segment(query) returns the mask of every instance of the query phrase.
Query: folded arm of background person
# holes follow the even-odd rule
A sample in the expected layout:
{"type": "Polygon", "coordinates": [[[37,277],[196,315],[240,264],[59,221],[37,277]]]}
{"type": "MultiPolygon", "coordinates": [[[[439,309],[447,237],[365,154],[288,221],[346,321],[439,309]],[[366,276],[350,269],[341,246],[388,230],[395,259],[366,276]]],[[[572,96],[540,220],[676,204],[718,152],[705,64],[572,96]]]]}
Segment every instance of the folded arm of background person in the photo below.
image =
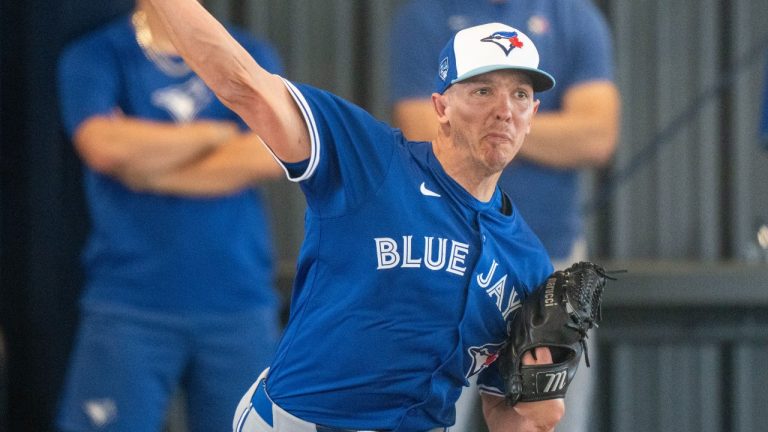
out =
{"type": "Polygon", "coordinates": [[[262,139],[264,143],[270,147],[277,157],[286,162],[297,162],[307,159],[310,154],[310,141],[309,134],[299,109],[281,78],[266,71],[253,58],[197,0],[151,0],[152,5],[158,13],[168,30],[174,45],[185,61],[205,82],[208,86],[226,106],[238,114],[262,139]]]}
{"type": "Polygon", "coordinates": [[[133,186],[139,189],[168,194],[204,197],[230,194],[269,180],[283,177],[285,173],[258,136],[254,132],[239,133],[205,156],[179,168],[141,179],[133,186]]]}
{"type": "Polygon", "coordinates": [[[134,190],[186,196],[212,196],[229,194],[253,185],[257,181],[279,176],[282,171],[254,132],[241,133],[234,123],[219,121],[197,121],[184,124],[167,123],[133,118],[117,114],[112,116],[94,116],[84,121],[75,132],[74,141],[77,151],[85,163],[95,171],[115,178],[134,190]]]}
{"type": "MultiPolygon", "coordinates": [[[[575,168],[604,165],[611,159],[616,147],[620,117],[620,98],[618,90],[614,83],[607,81],[586,81],[571,87],[565,92],[561,111],[539,111],[535,117],[531,133],[527,137],[518,157],[523,157],[543,165],[559,168],[575,168]]],[[[410,139],[430,141],[437,135],[437,119],[430,99],[406,99],[395,104],[393,114],[395,125],[403,130],[404,135],[410,139]]]]}

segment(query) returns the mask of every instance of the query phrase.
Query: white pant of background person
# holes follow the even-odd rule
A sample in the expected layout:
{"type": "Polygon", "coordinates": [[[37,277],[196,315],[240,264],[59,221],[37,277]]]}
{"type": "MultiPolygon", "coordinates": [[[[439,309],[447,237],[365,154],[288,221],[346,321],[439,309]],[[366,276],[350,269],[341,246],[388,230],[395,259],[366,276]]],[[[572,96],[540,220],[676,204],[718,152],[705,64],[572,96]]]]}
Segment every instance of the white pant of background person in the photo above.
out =
{"type": "MultiPolygon", "coordinates": [[[[556,432],[589,432],[592,428],[593,413],[595,385],[598,361],[597,354],[596,332],[594,328],[588,333],[587,346],[591,368],[587,368],[582,359],[576,374],[567,391],[565,400],[566,414],[556,428],[556,432]]],[[[470,386],[463,389],[462,394],[456,404],[456,422],[454,427],[450,428],[450,432],[477,432],[479,427],[484,424],[482,417],[482,409],[475,377],[470,380],[470,386]]],[[[587,260],[586,240],[582,239],[574,244],[571,255],[564,259],[553,261],[553,267],[557,270],[562,270],[577,262],[587,260]]]]}

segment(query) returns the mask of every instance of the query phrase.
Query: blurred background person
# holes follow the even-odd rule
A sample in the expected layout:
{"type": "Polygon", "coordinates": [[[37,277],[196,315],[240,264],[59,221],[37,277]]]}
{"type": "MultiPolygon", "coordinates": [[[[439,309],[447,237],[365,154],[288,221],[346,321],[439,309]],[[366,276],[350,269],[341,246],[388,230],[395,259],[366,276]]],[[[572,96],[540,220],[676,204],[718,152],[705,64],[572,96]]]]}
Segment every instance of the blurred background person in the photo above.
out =
{"type": "MultiPolygon", "coordinates": [[[[283,175],[282,171],[254,133],[248,131],[240,119],[225,107],[176,54],[148,2],[138,0],[133,11],[71,43],[62,54],[59,65],[59,96],[64,125],[84,165],[85,190],[92,227],[82,258],[87,280],[81,303],[81,318],[56,422],[62,431],[160,431],[176,388],[182,388],[187,405],[186,423],[191,432],[227,431],[239,398],[259,372],[268,365],[279,337],[279,301],[274,286],[274,258],[267,207],[256,183],[283,175]]],[[[282,72],[281,62],[271,45],[232,27],[240,43],[271,72],[282,72]]]]}
{"type": "MultiPolygon", "coordinates": [[[[557,270],[588,257],[581,209],[579,170],[604,166],[611,160],[616,147],[620,122],[620,95],[613,76],[614,72],[612,38],[604,15],[588,0],[412,0],[403,5],[395,15],[391,31],[391,93],[393,121],[410,140],[432,140],[437,133],[437,122],[430,98],[437,58],[431,54],[438,51],[442,42],[457,30],[486,22],[501,22],[526,32],[538,48],[542,68],[557,78],[557,84],[552,91],[540,94],[541,104],[531,132],[519,155],[504,171],[499,182],[500,187],[508,192],[528,223],[545,245],[557,270]]],[[[582,366],[566,397],[566,415],[556,430],[567,432],[588,432],[596,371],[582,366]]],[[[477,407],[476,389],[466,390],[457,405],[457,430],[469,430],[474,427],[477,407]]],[[[590,361],[596,365],[595,342],[591,341],[590,361]]]]}

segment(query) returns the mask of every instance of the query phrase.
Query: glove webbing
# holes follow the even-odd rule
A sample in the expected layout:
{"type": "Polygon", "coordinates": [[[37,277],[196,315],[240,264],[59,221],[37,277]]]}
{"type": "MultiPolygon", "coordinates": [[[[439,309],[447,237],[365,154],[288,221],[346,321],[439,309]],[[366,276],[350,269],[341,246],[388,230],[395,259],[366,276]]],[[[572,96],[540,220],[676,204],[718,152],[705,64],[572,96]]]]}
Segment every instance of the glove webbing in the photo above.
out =
{"type": "Polygon", "coordinates": [[[601,305],[603,286],[603,279],[617,280],[609,274],[624,272],[627,270],[619,270],[607,271],[600,266],[589,263],[580,263],[575,266],[582,266],[578,270],[566,272],[566,278],[575,277],[575,282],[568,291],[568,299],[566,306],[572,320],[566,326],[579,332],[580,336],[580,343],[583,350],[586,366],[590,367],[588,347],[586,340],[588,336],[588,330],[599,327],[598,322],[602,320],[602,312],[601,305]],[[572,305],[572,301],[578,302],[579,308],[575,310],[584,310],[584,305],[591,304],[590,316],[584,317],[580,317],[575,311],[572,305]],[[585,280],[586,269],[592,269],[600,278],[591,277],[585,280]],[[591,292],[591,299],[588,298],[591,292]]]}

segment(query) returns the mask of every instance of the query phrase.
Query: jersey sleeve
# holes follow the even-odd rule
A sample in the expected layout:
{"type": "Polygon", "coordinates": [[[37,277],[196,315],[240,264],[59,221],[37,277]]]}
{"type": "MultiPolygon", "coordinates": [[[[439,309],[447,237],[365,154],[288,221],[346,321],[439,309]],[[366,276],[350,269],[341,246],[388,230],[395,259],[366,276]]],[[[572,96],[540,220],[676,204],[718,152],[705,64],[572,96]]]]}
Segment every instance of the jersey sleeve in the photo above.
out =
{"type": "Polygon", "coordinates": [[[98,115],[112,115],[118,104],[118,98],[120,83],[120,77],[114,52],[109,46],[107,40],[84,39],[75,42],[63,51],[58,64],[58,82],[59,100],[62,119],[66,131],[71,138],[82,122],[91,117],[98,115]]]}
{"type": "Polygon", "coordinates": [[[572,10],[562,18],[570,20],[569,24],[566,28],[568,33],[565,39],[571,45],[569,50],[570,62],[571,85],[581,82],[597,80],[614,80],[614,67],[612,35],[607,22],[601,11],[590,0],[580,0],[572,2],[572,10]]]}
{"type": "Polygon", "coordinates": [[[400,9],[394,18],[390,30],[390,102],[395,103],[404,99],[429,98],[434,87],[435,74],[438,69],[438,59],[440,50],[446,41],[442,39],[444,31],[439,27],[441,20],[426,18],[418,2],[411,2],[400,9]]]}
{"type": "Polygon", "coordinates": [[[290,180],[299,182],[306,197],[309,209],[321,217],[341,216],[353,210],[365,200],[377,192],[392,160],[397,136],[394,130],[386,124],[377,120],[361,108],[330,93],[305,85],[298,85],[285,80],[286,85],[303,115],[310,137],[311,150],[309,159],[302,164],[290,166],[283,164],[290,180]]]}

